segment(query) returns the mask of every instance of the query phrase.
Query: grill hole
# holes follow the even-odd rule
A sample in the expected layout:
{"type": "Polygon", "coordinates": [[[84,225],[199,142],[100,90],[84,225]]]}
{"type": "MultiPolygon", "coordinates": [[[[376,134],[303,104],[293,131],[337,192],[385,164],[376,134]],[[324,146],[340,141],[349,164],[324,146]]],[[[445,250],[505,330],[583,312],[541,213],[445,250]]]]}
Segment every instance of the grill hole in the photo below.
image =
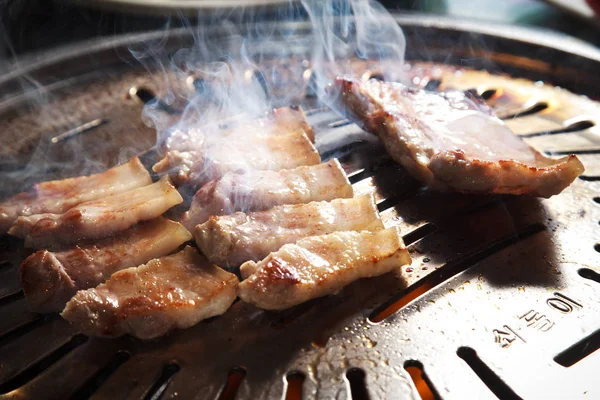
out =
{"type": "Polygon", "coordinates": [[[595,202],[599,204],[600,204],[600,197],[595,197],[593,198],[594,202],[595,202]]]}
{"type": "Polygon", "coordinates": [[[267,99],[271,98],[270,97],[270,92],[267,81],[264,75],[260,71],[256,70],[255,70],[252,76],[253,80],[254,80],[259,83],[267,99]]]}
{"type": "Polygon", "coordinates": [[[539,102],[534,105],[526,109],[513,114],[502,117],[502,119],[510,119],[522,117],[538,113],[548,108],[548,104],[545,102],[539,102]]]}
{"type": "Polygon", "coordinates": [[[418,361],[410,360],[405,363],[404,366],[405,369],[409,374],[422,400],[439,400],[440,396],[433,386],[431,382],[428,378],[424,371],[423,365],[418,361]]]}
{"type": "Polygon", "coordinates": [[[144,398],[144,400],[160,400],[168,386],[171,381],[181,368],[178,364],[174,362],[170,362],[164,366],[162,371],[160,375],[156,381],[148,392],[144,398]]]}
{"type": "Polygon", "coordinates": [[[578,274],[582,277],[586,279],[592,280],[596,282],[600,283],[600,274],[590,269],[586,268],[583,268],[578,270],[578,274]]]}
{"type": "Polygon", "coordinates": [[[572,133],[582,131],[590,128],[596,125],[591,121],[581,121],[572,124],[564,128],[550,131],[538,132],[522,135],[520,136],[523,138],[530,138],[534,137],[550,135],[568,133],[572,133]]]}
{"type": "Polygon", "coordinates": [[[218,398],[218,400],[234,400],[241,384],[246,375],[246,370],[242,367],[235,367],[230,371],[225,385],[221,393],[218,398]]]}
{"type": "Polygon", "coordinates": [[[424,86],[424,90],[429,91],[438,91],[439,87],[440,87],[442,82],[441,81],[436,79],[432,79],[424,86]]]}
{"type": "Polygon", "coordinates": [[[53,319],[52,317],[48,318],[44,317],[39,317],[14,328],[0,336],[0,346],[15,339],[20,337],[36,328],[53,319]]]}
{"type": "Polygon", "coordinates": [[[345,120],[340,120],[333,122],[329,124],[328,125],[329,128],[337,128],[345,126],[352,124],[352,121],[351,121],[347,119],[343,119],[345,120]]]}
{"type": "Polygon", "coordinates": [[[366,381],[365,380],[366,376],[365,372],[361,369],[357,368],[350,368],[346,373],[346,377],[349,383],[351,395],[351,400],[369,400],[370,398],[366,385],[366,381]]]}
{"type": "Polygon", "coordinates": [[[25,297],[24,293],[21,289],[20,291],[6,295],[7,296],[0,297],[0,306],[2,306],[20,299],[25,297]]]}
{"type": "Polygon", "coordinates": [[[133,97],[133,96],[137,97],[140,101],[144,103],[148,103],[156,98],[156,97],[155,93],[151,90],[143,87],[137,88],[138,87],[133,87],[129,90],[129,94],[133,97]]]}
{"type": "Polygon", "coordinates": [[[579,180],[580,179],[584,181],[600,181],[600,176],[579,176],[579,180]]]}
{"type": "Polygon", "coordinates": [[[428,291],[480,261],[502,250],[507,247],[527,238],[544,230],[544,226],[539,224],[535,224],[528,227],[520,233],[498,240],[485,249],[472,253],[461,259],[448,262],[437,272],[428,275],[420,281],[408,288],[379,307],[375,309],[369,318],[371,322],[376,323],[380,322],[398,311],[414,300],[428,291]]]}
{"type": "Polygon", "coordinates": [[[286,375],[287,386],[285,400],[302,400],[302,395],[303,383],[305,379],[305,374],[299,371],[294,371],[286,375]]]}
{"type": "Polygon", "coordinates": [[[437,226],[432,223],[427,223],[414,230],[403,236],[403,240],[406,246],[414,243],[422,239],[437,230],[437,226]]]}
{"type": "Polygon", "coordinates": [[[600,252],[600,244],[595,244],[594,247],[594,249],[598,252],[600,252]]]}
{"type": "Polygon", "coordinates": [[[570,367],[596,351],[600,348],[600,330],[598,330],[593,333],[570,347],[557,355],[554,359],[555,362],[564,367],[570,367]]]}
{"type": "Polygon", "coordinates": [[[86,336],[82,335],[76,335],[66,343],[20,372],[16,375],[0,385],[0,394],[4,394],[16,389],[24,385],[39,375],[55,363],[88,340],[86,336]]]}
{"type": "Polygon", "coordinates": [[[498,92],[497,89],[488,89],[486,90],[480,94],[480,97],[484,99],[484,100],[488,100],[490,99],[498,92]]]}
{"type": "Polygon", "coordinates": [[[480,359],[475,350],[468,347],[460,347],[457,351],[457,355],[466,362],[473,371],[483,382],[499,399],[506,400],[520,400],[521,398],[494,372],[480,359]]]}
{"type": "Polygon", "coordinates": [[[369,79],[374,79],[380,81],[385,81],[385,79],[382,73],[380,73],[374,72],[376,73],[372,73],[369,75],[369,79]]]}
{"type": "Polygon", "coordinates": [[[100,386],[124,363],[131,358],[130,353],[125,351],[118,351],[110,362],[101,369],[84,383],[71,397],[71,399],[86,399],[93,395],[100,386]]]}

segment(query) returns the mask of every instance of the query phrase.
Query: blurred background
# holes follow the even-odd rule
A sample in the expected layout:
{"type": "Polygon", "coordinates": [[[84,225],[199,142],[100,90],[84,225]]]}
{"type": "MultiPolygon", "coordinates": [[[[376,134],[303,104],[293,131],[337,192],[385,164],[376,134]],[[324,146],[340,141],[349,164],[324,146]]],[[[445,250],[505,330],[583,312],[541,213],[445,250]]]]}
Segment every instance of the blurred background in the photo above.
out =
{"type": "MultiPolygon", "coordinates": [[[[207,10],[213,6],[234,6],[223,13],[233,12],[243,4],[256,4],[262,1],[167,0],[0,0],[0,32],[2,39],[0,46],[0,67],[6,67],[16,58],[32,52],[50,50],[54,47],[89,39],[157,29],[167,26],[175,27],[190,23],[210,23],[203,17],[211,13],[207,10]],[[192,10],[193,7],[206,7],[206,9],[192,10]],[[187,7],[183,11],[179,6],[187,7]]],[[[555,0],[551,1],[529,0],[404,0],[393,1],[384,0],[383,4],[392,11],[407,13],[424,13],[479,21],[483,24],[503,23],[541,27],[563,32],[596,45],[600,45],[599,24],[593,10],[594,0],[555,0]]],[[[260,7],[262,17],[276,19],[278,15],[277,7],[272,5],[260,7]]],[[[273,4],[278,0],[265,0],[273,4]]]]}

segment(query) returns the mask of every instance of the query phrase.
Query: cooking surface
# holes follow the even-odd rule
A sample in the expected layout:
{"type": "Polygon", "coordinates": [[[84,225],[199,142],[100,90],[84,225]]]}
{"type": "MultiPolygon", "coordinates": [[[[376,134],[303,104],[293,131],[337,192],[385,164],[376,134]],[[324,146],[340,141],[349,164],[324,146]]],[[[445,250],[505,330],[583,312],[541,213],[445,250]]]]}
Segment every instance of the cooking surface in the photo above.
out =
{"type": "MultiPolygon", "coordinates": [[[[587,172],[560,195],[547,200],[526,197],[441,194],[423,188],[387,157],[378,143],[360,142],[325,151],[324,156],[337,156],[344,165],[357,194],[374,191],[384,224],[400,226],[413,258],[413,265],[403,269],[399,278],[389,275],[354,283],[335,296],[316,300],[283,312],[265,312],[239,301],[224,315],[150,343],[125,337],[115,340],[85,339],[58,316],[43,317],[29,313],[16,276],[17,264],[25,257],[21,242],[4,237],[0,250],[0,347],[0,398],[67,398],[72,397],[153,399],[192,398],[243,398],[297,398],[299,386],[305,398],[419,398],[406,367],[422,367],[432,390],[445,399],[499,398],[597,398],[600,388],[591,373],[600,369],[599,353],[578,360],[598,347],[600,299],[599,256],[600,187],[599,136],[595,124],[600,105],[594,101],[545,85],[486,73],[420,63],[408,72],[427,79],[415,79],[413,83],[434,88],[476,89],[519,134],[541,150],[556,154],[575,151],[585,164],[587,172]]],[[[15,138],[28,131],[33,139],[17,141],[2,169],[15,190],[36,176],[16,179],[16,170],[31,157],[32,145],[43,135],[47,161],[40,169],[57,176],[82,172],[73,155],[94,153],[99,165],[117,163],[152,146],[156,134],[140,121],[141,105],[131,87],[161,94],[161,87],[142,70],[122,71],[104,70],[101,80],[91,75],[66,93],[59,92],[39,111],[21,109],[3,120],[1,130],[15,138]],[[51,137],[79,128],[72,138],[52,144],[51,137]],[[107,121],[87,129],[85,124],[97,119],[107,121]],[[127,147],[121,152],[111,151],[113,145],[127,147]]],[[[314,97],[300,99],[318,138],[334,131],[360,139],[360,129],[321,105],[314,97]]],[[[356,68],[363,70],[370,67],[357,63],[356,68]]]]}

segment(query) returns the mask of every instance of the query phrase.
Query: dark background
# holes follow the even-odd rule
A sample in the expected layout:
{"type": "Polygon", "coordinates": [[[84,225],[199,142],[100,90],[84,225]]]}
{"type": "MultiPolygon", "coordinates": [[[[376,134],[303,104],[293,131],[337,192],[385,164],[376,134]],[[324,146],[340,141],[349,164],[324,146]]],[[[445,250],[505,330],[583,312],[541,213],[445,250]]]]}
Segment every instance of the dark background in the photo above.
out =
{"type": "MultiPolygon", "coordinates": [[[[211,23],[203,17],[209,13],[201,11],[187,20],[176,14],[162,11],[149,16],[147,10],[126,10],[118,11],[90,7],[86,2],[74,2],[63,0],[0,0],[0,32],[4,38],[0,46],[0,64],[6,67],[15,59],[25,54],[87,39],[158,29],[168,26],[176,27],[188,23],[211,23]]],[[[508,23],[543,27],[564,32],[600,46],[600,37],[596,26],[541,1],[528,0],[410,0],[408,1],[383,1],[384,5],[391,10],[402,12],[421,12],[460,18],[475,19],[492,23],[508,23]]],[[[270,9],[262,12],[263,18],[277,18],[277,12],[270,9]]]]}

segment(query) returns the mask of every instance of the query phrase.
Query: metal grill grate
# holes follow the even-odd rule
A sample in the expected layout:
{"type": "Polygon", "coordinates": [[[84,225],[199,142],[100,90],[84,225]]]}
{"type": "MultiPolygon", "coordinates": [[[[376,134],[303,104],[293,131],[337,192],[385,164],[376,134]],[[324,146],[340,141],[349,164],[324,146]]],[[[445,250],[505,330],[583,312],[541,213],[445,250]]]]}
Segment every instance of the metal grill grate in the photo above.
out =
{"type": "MultiPolygon", "coordinates": [[[[600,355],[590,355],[599,345],[600,280],[599,276],[600,166],[600,134],[594,122],[600,112],[600,104],[561,90],[523,80],[431,64],[417,64],[408,73],[430,77],[414,83],[429,87],[475,89],[502,115],[516,132],[547,153],[577,152],[588,171],[562,194],[548,200],[507,196],[473,196],[435,193],[423,188],[387,157],[381,146],[371,141],[360,141],[328,152],[327,156],[339,156],[357,193],[374,191],[385,225],[400,225],[414,261],[398,279],[389,275],[354,283],[336,295],[316,300],[283,312],[265,312],[239,301],[224,315],[156,341],[144,343],[127,337],[115,340],[86,339],[57,316],[42,316],[29,313],[16,276],[17,263],[25,256],[20,242],[4,237],[0,245],[0,398],[117,398],[140,399],[197,398],[201,399],[314,398],[442,398],[447,399],[482,398],[597,398],[600,390],[592,374],[600,368],[600,355]]],[[[81,129],[64,130],[70,138],[56,140],[60,144],[74,140],[87,149],[110,137],[116,147],[128,142],[134,154],[153,142],[153,132],[139,123],[140,108],[134,99],[125,97],[129,87],[155,89],[146,75],[131,73],[107,84],[91,82],[51,104],[57,114],[87,97],[88,109],[77,108],[81,129]],[[126,129],[135,129],[136,135],[125,136],[126,129]]],[[[318,136],[339,129],[351,136],[361,130],[310,98],[303,105],[318,136]]],[[[24,114],[2,122],[15,133],[28,123],[50,138],[62,138],[58,127],[36,126],[30,115],[24,114]]],[[[114,153],[104,162],[115,162],[114,153]]]]}

